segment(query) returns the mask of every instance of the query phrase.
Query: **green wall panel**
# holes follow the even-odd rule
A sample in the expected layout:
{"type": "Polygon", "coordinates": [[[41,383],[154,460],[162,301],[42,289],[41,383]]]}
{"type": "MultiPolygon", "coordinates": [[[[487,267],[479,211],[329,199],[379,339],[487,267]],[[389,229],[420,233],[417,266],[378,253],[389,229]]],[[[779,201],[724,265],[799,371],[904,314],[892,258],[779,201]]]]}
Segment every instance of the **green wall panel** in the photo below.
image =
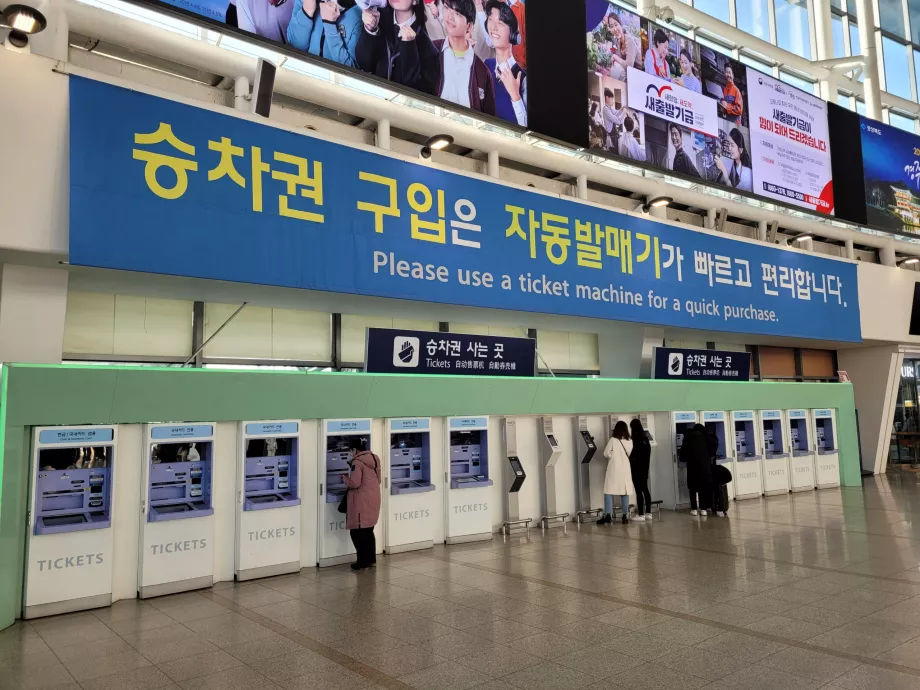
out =
{"type": "Polygon", "coordinates": [[[161,422],[225,421],[259,419],[422,416],[559,414],[563,415],[682,410],[717,410],[836,407],[842,484],[856,486],[861,483],[852,385],[835,383],[694,382],[645,380],[506,378],[244,371],[164,368],[4,364],[0,416],[2,458],[0,464],[0,628],[10,625],[20,610],[29,460],[29,426],[161,422]]]}

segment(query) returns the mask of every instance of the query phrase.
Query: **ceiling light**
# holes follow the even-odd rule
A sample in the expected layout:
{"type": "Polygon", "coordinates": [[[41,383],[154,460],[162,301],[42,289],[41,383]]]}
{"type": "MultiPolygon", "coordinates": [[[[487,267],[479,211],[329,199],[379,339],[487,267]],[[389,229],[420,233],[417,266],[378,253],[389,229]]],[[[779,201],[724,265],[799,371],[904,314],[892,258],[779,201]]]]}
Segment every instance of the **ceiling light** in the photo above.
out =
{"type": "Polygon", "coordinates": [[[438,134],[431,137],[426,141],[425,146],[426,146],[434,150],[441,150],[452,144],[455,140],[452,136],[445,134],[438,134]]]}
{"type": "Polygon", "coordinates": [[[794,237],[787,240],[786,243],[787,244],[795,243],[811,239],[815,236],[811,233],[806,233],[802,233],[794,237]]]}
{"type": "Polygon", "coordinates": [[[899,260],[897,263],[898,266],[903,266],[916,264],[916,263],[920,262],[920,257],[910,257],[899,260]]]}
{"type": "Polygon", "coordinates": [[[9,40],[12,45],[19,48],[25,47],[28,43],[28,36],[43,31],[47,25],[47,21],[43,14],[34,8],[19,4],[13,4],[6,7],[2,14],[4,21],[10,29],[9,40]]]}
{"type": "Polygon", "coordinates": [[[646,201],[641,207],[644,213],[648,213],[651,208],[660,208],[669,206],[674,200],[668,196],[659,196],[657,197],[647,197],[646,201]]]}

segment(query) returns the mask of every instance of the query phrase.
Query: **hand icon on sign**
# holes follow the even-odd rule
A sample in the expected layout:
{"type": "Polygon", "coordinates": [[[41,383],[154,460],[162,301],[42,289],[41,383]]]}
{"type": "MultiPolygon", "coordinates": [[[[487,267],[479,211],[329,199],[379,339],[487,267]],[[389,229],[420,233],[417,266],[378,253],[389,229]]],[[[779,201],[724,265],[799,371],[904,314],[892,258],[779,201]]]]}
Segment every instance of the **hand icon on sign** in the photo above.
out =
{"type": "Polygon", "coordinates": [[[398,354],[399,358],[402,362],[406,363],[410,362],[413,358],[415,350],[411,342],[409,341],[404,341],[401,346],[398,354]]]}

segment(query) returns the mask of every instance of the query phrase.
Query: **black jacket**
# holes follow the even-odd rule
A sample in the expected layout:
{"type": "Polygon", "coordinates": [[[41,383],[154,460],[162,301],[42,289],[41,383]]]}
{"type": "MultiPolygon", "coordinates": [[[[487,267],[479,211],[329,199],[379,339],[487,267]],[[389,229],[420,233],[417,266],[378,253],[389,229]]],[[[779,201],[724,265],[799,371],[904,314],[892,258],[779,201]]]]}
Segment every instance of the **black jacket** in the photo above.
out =
{"type": "Polygon", "coordinates": [[[688,487],[705,487],[710,482],[712,456],[710,452],[710,445],[705,435],[697,430],[690,430],[684,436],[680,454],[680,461],[686,463],[687,471],[688,487]]]}
{"type": "Polygon", "coordinates": [[[650,466],[651,446],[647,439],[640,439],[633,437],[633,450],[629,457],[631,472],[634,477],[644,479],[648,478],[650,466]]]}
{"type": "Polygon", "coordinates": [[[388,5],[380,10],[380,18],[376,34],[371,34],[362,27],[355,51],[357,64],[360,69],[384,79],[436,96],[440,78],[440,56],[428,35],[424,25],[417,22],[412,27],[417,33],[414,41],[401,41],[398,37],[399,29],[395,22],[393,9],[388,5]]]}

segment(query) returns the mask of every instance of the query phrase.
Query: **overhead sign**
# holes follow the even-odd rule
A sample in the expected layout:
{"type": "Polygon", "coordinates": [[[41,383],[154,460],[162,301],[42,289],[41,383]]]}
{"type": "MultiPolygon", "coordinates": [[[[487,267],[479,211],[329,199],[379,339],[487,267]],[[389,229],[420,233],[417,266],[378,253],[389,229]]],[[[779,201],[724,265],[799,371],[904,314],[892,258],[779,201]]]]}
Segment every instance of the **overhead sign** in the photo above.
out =
{"type": "Polygon", "coordinates": [[[484,177],[453,172],[360,147],[342,145],[273,126],[76,77],[70,77],[70,264],[458,305],[628,321],[705,330],[848,341],[861,340],[856,264],[703,231],[691,230],[597,206],[497,183],[484,177]]]}
{"type": "Polygon", "coordinates": [[[752,72],[748,82],[751,116],[754,192],[759,195],[791,203],[820,213],[831,214],[834,207],[829,144],[827,105],[823,100],[792,87],[766,75],[752,72]]]}
{"type": "Polygon", "coordinates": [[[471,375],[482,376],[535,376],[536,340],[529,338],[515,338],[439,332],[409,331],[393,329],[368,328],[365,361],[365,371],[369,373],[394,373],[471,375]]]}
{"type": "Polygon", "coordinates": [[[654,379],[661,379],[740,381],[749,381],[751,354],[746,352],[703,350],[661,347],[654,349],[654,379]]]}

